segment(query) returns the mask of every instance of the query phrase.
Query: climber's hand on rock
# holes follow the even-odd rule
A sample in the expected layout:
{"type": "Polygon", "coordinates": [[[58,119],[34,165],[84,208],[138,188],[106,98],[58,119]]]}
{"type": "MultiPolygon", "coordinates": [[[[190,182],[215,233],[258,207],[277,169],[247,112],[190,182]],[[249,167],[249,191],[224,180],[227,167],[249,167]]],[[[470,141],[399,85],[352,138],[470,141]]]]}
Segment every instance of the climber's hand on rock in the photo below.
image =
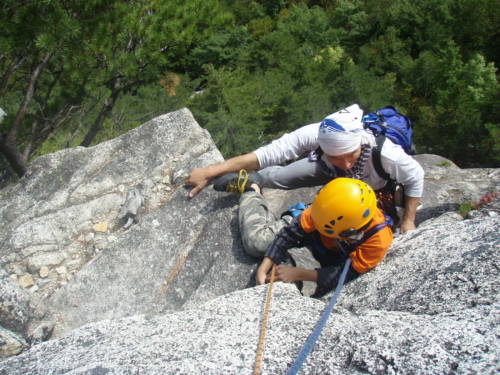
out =
{"type": "Polygon", "coordinates": [[[186,179],[184,183],[187,186],[194,186],[189,193],[189,197],[192,198],[199,193],[202,189],[206,187],[210,181],[211,175],[208,168],[194,168],[186,179]]]}
{"type": "Polygon", "coordinates": [[[277,281],[281,281],[287,283],[291,283],[299,280],[300,278],[300,269],[290,266],[280,265],[276,267],[276,279],[277,281]]]}

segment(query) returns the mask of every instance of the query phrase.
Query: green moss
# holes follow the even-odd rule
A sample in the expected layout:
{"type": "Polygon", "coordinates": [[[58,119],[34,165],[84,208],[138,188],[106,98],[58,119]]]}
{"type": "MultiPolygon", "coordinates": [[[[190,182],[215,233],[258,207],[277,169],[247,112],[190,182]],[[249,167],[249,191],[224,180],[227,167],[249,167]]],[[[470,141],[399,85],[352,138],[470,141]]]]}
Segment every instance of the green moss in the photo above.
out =
{"type": "Polygon", "coordinates": [[[472,202],[468,201],[461,204],[458,210],[459,213],[465,218],[468,214],[469,212],[475,208],[474,204],[472,202]]]}
{"type": "Polygon", "coordinates": [[[443,162],[436,164],[435,165],[435,166],[442,167],[451,167],[452,165],[451,163],[447,161],[443,161],[443,162]]]}

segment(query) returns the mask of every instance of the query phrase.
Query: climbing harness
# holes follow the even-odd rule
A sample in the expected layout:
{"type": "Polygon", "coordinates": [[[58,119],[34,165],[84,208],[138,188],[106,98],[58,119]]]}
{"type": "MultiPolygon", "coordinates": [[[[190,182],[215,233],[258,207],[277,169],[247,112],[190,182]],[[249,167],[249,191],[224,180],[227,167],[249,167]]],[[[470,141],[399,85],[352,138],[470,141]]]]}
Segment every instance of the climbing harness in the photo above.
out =
{"type": "Polygon", "coordinates": [[[312,350],[324,327],[335,304],[344,284],[347,272],[351,264],[351,260],[349,257],[346,261],[334,293],[329,303],[323,312],[315,327],[307,339],[297,357],[285,375],[293,375],[297,374],[306,358],[312,350]]]}
{"type": "Polygon", "coordinates": [[[258,344],[258,348],[256,360],[255,364],[254,375],[260,375],[263,357],[264,346],[265,338],[267,327],[267,323],[269,314],[271,298],[272,294],[272,289],[275,278],[275,271],[276,267],[273,263],[271,275],[271,279],[269,284],[266,299],[266,303],[263,317],[262,322],[261,331],[258,344]]]}

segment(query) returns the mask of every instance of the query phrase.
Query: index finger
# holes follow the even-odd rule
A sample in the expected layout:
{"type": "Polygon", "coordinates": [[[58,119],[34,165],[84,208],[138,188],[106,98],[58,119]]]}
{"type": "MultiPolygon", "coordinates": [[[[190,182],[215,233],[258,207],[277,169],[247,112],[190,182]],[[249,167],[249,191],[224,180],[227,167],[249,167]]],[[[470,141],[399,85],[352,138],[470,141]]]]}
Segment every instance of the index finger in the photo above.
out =
{"type": "Polygon", "coordinates": [[[199,185],[197,186],[196,186],[192,189],[191,190],[189,193],[189,198],[192,198],[198,194],[203,188],[204,187],[199,185]]]}

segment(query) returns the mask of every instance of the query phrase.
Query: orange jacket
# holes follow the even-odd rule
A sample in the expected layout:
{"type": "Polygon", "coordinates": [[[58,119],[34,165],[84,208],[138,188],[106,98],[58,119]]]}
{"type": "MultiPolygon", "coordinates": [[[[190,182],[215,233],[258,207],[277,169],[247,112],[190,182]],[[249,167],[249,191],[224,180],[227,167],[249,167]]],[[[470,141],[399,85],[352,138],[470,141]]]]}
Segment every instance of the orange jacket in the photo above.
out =
{"type": "MultiPolygon", "coordinates": [[[[393,240],[393,233],[390,227],[384,227],[369,238],[369,239],[359,246],[350,255],[352,266],[358,273],[362,273],[366,272],[374,267],[383,259],[387,252],[389,247],[393,240]]],[[[311,217],[311,209],[310,207],[303,211],[300,217],[300,225],[306,233],[311,233],[316,230],[311,217]]],[[[336,247],[336,239],[331,238],[320,235],[321,241],[325,248],[335,251],[339,251],[336,247]]],[[[366,231],[377,225],[386,221],[381,210],[377,209],[371,224],[366,231]]]]}

